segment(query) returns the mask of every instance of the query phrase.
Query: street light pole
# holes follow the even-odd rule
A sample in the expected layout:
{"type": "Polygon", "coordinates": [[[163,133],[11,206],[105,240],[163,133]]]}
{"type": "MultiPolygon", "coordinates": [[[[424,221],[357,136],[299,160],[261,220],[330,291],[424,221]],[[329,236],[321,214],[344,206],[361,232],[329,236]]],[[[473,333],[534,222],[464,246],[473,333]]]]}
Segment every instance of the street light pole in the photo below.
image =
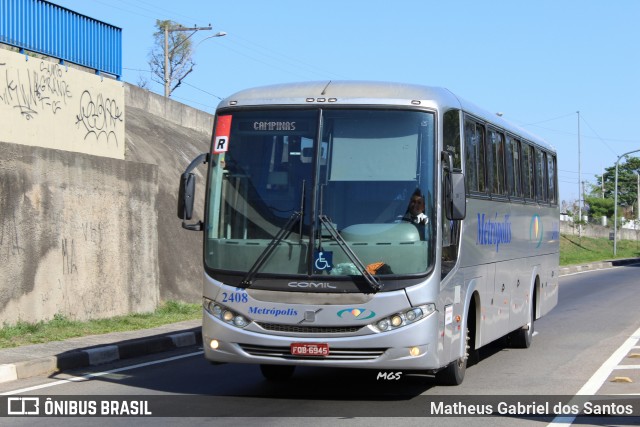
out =
{"type": "Polygon", "coordinates": [[[615,191],[614,202],[614,258],[617,254],[617,216],[618,194],[618,167],[620,159],[625,156],[636,152],[640,152],[640,149],[634,150],[623,154],[619,156],[616,162],[615,171],[615,188],[614,193],[615,191]]]}
{"type": "MultiPolygon", "coordinates": [[[[187,39],[200,30],[212,30],[212,26],[210,25],[206,27],[189,27],[191,28],[180,26],[174,27],[170,27],[170,25],[165,25],[164,30],[164,96],[169,98],[170,94],[171,79],[169,72],[169,44],[168,42],[169,32],[180,31],[193,31],[193,33],[187,37],[187,39]]],[[[216,33],[222,35],[226,35],[226,33],[216,33]]],[[[180,45],[178,43],[174,48],[178,46],[180,45]]]]}

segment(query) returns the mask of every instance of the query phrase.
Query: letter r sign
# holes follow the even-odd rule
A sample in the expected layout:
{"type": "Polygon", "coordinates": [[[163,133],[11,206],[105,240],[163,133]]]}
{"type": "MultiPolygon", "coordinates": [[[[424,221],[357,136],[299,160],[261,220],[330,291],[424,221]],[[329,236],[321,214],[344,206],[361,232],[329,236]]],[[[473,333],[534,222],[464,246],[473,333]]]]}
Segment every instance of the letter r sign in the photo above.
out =
{"type": "Polygon", "coordinates": [[[222,115],[217,118],[214,141],[213,152],[215,154],[217,154],[228,152],[229,138],[231,128],[232,116],[230,115],[222,115]]]}
{"type": "Polygon", "coordinates": [[[216,154],[222,153],[228,151],[228,137],[226,136],[217,136],[214,143],[214,148],[213,152],[216,154]]]}

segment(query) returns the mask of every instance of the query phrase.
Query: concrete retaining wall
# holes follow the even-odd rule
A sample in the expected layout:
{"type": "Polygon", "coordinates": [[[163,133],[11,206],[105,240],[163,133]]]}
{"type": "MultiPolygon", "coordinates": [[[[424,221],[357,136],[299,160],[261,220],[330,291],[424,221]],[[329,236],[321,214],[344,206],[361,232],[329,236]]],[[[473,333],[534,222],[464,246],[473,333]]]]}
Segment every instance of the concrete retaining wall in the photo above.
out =
{"type": "Polygon", "coordinates": [[[138,108],[180,126],[211,135],[213,124],[213,116],[205,112],[201,111],[141,88],[129,84],[125,84],[125,102],[128,107],[138,108]]]}
{"type": "Polygon", "coordinates": [[[58,150],[0,142],[0,273],[0,322],[13,324],[19,320],[34,322],[61,314],[74,319],[98,318],[134,312],[153,311],[159,299],[157,221],[156,203],[158,166],[58,150]]]}
{"type": "MultiPolygon", "coordinates": [[[[613,232],[613,228],[611,228],[593,224],[587,224],[582,226],[582,235],[587,237],[598,238],[609,238],[609,234],[613,232]]],[[[617,235],[618,240],[639,240],[640,236],[640,232],[634,230],[624,229],[619,229],[617,235]]],[[[579,235],[578,227],[569,222],[561,221],[560,224],[560,231],[562,234],[573,235],[579,235]]]]}

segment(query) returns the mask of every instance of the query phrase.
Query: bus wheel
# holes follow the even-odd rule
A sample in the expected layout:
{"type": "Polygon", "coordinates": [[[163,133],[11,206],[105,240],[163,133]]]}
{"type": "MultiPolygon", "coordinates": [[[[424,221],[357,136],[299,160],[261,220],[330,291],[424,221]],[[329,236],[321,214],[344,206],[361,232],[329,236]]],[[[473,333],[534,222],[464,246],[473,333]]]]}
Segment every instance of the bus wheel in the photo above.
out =
{"type": "Polygon", "coordinates": [[[469,339],[470,333],[468,327],[466,330],[466,345],[465,354],[460,358],[452,362],[444,368],[436,373],[436,380],[439,384],[451,386],[456,385],[460,385],[463,381],[465,375],[470,348],[469,343],[469,339]]]}
{"type": "Polygon", "coordinates": [[[532,302],[530,305],[530,311],[529,322],[524,327],[519,329],[515,331],[511,334],[511,346],[514,348],[529,348],[531,345],[534,332],[534,324],[535,308],[532,302]]]}
{"type": "Polygon", "coordinates": [[[269,365],[261,364],[260,369],[262,374],[267,380],[276,382],[280,381],[284,381],[290,378],[293,374],[295,370],[295,366],[289,365],[269,365]]]}
{"type": "Polygon", "coordinates": [[[462,357],[452,362],[448,366],[441,370],[436,373],[436,381],[441,385],[453,386],[454,385],[460,385],[463,381],[466,369],[466,358],[462,357]]]}

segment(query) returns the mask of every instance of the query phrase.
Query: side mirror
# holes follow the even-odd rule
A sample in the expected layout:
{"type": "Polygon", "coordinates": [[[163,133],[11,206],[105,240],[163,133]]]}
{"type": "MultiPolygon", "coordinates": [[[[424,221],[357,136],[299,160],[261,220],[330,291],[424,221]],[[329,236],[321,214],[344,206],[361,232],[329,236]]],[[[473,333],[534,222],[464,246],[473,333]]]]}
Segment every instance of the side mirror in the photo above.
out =
{"type": "Polygon", "coordinates": [[[443,193],[443,201],[447,219],[452,220],[463,220],[466,216],[466,186],[463,172],[453,172],[453,159],[451,153],[447,151],[442,151],[444,184],[443,193]]]}
{"type": "Polygon", "coordinates": [[[200,231],[202,230],[204,224],[200,221],[193,224],[189,224],[185,223],[185,220],[192,220],[195,197],[196,177],[192,170],[202,163],[208,163],[209,159],[209,153],[203,153],[193,160],[181,176],[178,197],[178,201],[177,214],[178,218],[183,220],[182,227],[189,230],[200,231]]]}
{"type": "Polygon", "coordinates": [[[451,214],[449,219],[454,220],[463,220],[466,216],[466,187],[464,174],[460,172],[455,172],[451,174],[452,187],[451,190],[451,214]]]}
{"type": "Polygon", "coordinates": [[[182,173],[180,180],[180,184],[178,198],[178,209],[177,214],[179,219],[186,220],[192,220],[195,193],[196,177],[193,173],[182,173]]]}

